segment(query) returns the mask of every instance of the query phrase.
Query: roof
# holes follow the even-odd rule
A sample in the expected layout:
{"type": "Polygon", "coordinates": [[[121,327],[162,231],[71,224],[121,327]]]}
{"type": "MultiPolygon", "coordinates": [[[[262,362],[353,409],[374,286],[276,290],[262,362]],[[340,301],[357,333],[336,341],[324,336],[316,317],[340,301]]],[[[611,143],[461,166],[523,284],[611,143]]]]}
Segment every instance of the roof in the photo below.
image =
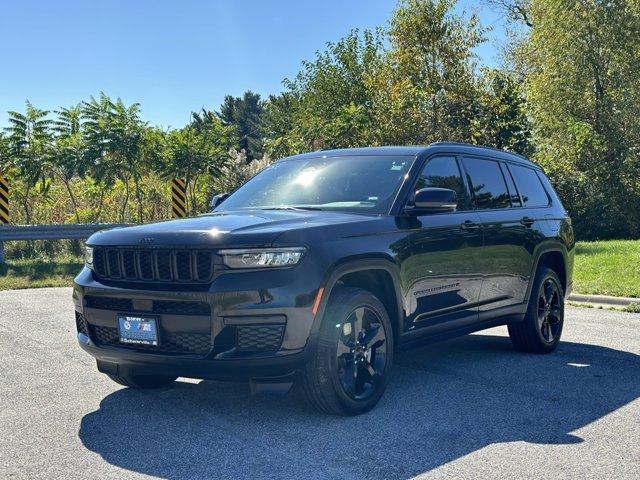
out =
{"type": "Polygon", "coordinates": [[[450,153],[474,155],[489,155],[494,158],[524,164],[530,166],[539,167],[520,155],[506,151],[490,147],[454,142],[436,142],[429,145],[401,146],[385,146],[321,150],[301,154],[281,159],[280,161],[287,160],[308,159],[322,157],[357,156],[386,155],[424,156],[434,153],[450,153]]]}

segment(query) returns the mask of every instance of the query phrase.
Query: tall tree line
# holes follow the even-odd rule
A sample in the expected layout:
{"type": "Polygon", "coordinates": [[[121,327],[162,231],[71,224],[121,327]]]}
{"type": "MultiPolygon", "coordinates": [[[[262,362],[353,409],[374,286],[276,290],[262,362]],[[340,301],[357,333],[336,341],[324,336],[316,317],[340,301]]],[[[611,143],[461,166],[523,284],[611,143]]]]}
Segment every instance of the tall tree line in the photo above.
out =
{"type": "Polygon", "coordinates": [[[153,220],[151,178],[185,177],[189,184],[189,203],[192,214],[203,210],[210,193],[232,189],[273,158],[311,150],[389,144],[423,144],[440,140],[463,141],[506,149],[526,155],[546,168],[570,212],[580,238],[637,237],[640,233],[640,0],[561,0],[484,0],[485,4],[499,11],[509,22],[509,38],[501,68],[488,68],[481,64],[475,52],[486,41],[487,29],[473,12],[459,13],[454,0],[400,0],[388,24],[375,30],[354,30],[303,62],[298,75],[283,81],[283,92],[263,98],[249,90],[239,97],[227,96],[217,109],[194,112],[191,120],[183,129],[161,130],[142,121],[139,104],[126,105],[103,94],[74,106],[47,113],[28,103],[24,112],[9,112],[9,126],[0,137],[0,158],[19,180],[19,200],[25,221],[31,219],[34,199],[48,196],[53,182],[63,186],[75,221],[101,217],[108,194],[116,185],[123,194],[116,200],[119,220],[153,220]],[[78,197],[79,184],[91,189],[94,206],[88,209],[78,197]]]}

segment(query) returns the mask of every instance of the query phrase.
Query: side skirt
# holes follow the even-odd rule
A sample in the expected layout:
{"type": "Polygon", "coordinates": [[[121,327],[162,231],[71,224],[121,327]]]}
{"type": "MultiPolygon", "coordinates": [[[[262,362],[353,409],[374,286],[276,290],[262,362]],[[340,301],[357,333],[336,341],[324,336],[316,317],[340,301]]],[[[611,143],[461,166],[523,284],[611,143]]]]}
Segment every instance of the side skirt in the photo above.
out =
{"type": "Polygon", "coordinates": [[[458,328],[432,333],[425,329],[408,332],[403,335],[398,349],[407,349],[454,338],[490,328],[516,322],[523,321],[526,310],[526,304],[519,304],[519,305],[502,308],[495,310],[481,313],[479,321],[475,323],[458,328]]]}

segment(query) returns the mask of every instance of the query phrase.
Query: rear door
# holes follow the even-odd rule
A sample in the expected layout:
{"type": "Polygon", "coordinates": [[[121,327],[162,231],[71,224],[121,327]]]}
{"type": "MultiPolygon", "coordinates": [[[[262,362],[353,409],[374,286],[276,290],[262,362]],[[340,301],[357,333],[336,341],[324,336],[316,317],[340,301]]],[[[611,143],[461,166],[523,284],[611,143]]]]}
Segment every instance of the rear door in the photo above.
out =
{"type": "Polygon", "coordinates": [[[479,267],[482,256],[482,232],[479,225],[479,215],[472,210],[468,190],[461,172],[459,162],[455,156],[436,156],[428,160],[419,177],[413,191],[428,187],[450,188],[456,191],[458,199],[457,211],[450,213],[418,213],[414,219],[415,225],[410,236],[411,254],[405,274],[408,287],[406,299],[407,330],[425,328],[433,333],[440,330],[456,328],[477,321],[478,309],[477,305],[482,279],[482,272],[479,267]]]}
{"type": "Polygon", "coordinates": [[[506,163],[486,158],[464,157],[463,162],[464,169],[473,194],[473,205],[480,218],[480,222],[484,231],[484,251],[482,259],[483,282],[479,300],[479,313],[499,308],[511,306],[522,302],[526,293],[534,243],[531,226],[526,219],[527,213],[522,207],[521,201],[506,163]]]}
{"type": "MultiPolygon", "coordinates": [[[[547,235],[553,235],[557,233],[557,225],[552,219],[554,215],[550,214],[551,199],[540,178],[543,174],[535,169],[524,165],[509,163],[508,168],[511,173],[517,187],[522,204],[519,217],[522,224],[526,227],[524,233],[526,240],[525,247],[529,256],[529,272],[527,277],[528,281],[534,267],[533,263],[535,259],[534,250],[547,235]]],[[[526,293],[522,292],[522,299],[524,302],[526,293]]]]}

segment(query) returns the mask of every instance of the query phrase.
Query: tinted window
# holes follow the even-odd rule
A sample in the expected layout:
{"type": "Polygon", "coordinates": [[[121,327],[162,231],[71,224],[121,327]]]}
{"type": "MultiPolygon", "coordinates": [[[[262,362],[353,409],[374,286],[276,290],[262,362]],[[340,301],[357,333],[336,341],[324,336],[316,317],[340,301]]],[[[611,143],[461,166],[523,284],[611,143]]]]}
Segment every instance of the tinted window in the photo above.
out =
{"type": "Polygon", "coordinates": [[[511,207],[522,207],[521,202],[516,188],[510,172],[506,164],[502,163],[500,164],[502,171],[503,175],[506,181],[511,201],[511,207]]]}
{"type": "Polygon", "coordinates": [[[456,191],[458,204],[459,209],[464,207],[466,198],[465,190],[460,171],[456,160],[452,157],[435,157],[428,162],[419,177],[416,185],[415,190],[430,187],[447,188],[456,191]]]}
{"type": "Polygon", "coordinates": [[[547,193],[551,198],[551,202],[562,207],[562,203],[559,198],[549,179],[541,172],[537,172],[538,176],[542,183],[547,193]]]}
{"type": "Polygon", "coordinates": [[[479,209],[487,209],[508,208],[511,206],[507,187],[498,162],[487,160],[465,158],[463,161],[465,169],[468,175],[474,198],[474,205],[479,209]]]}
{"type": "Polygon", "coordinates": [[[380,213],[385,211],[391,203],[413,160],[411,157],[367,156],[308,158],[285,160],[272,164],[238,189],[216,209],[221,210],[248,209],[268,209],[292,207],[334,210],[369,211],[380,213]]]}
{"type": "Polygon", "coordinates": [[[513,165],[509,165],[512,172],[519,191],[522,197],[525,206],[529,207],[546,206],[549,204],[549,199],[535,170],[525,167],[513,165]]]}

